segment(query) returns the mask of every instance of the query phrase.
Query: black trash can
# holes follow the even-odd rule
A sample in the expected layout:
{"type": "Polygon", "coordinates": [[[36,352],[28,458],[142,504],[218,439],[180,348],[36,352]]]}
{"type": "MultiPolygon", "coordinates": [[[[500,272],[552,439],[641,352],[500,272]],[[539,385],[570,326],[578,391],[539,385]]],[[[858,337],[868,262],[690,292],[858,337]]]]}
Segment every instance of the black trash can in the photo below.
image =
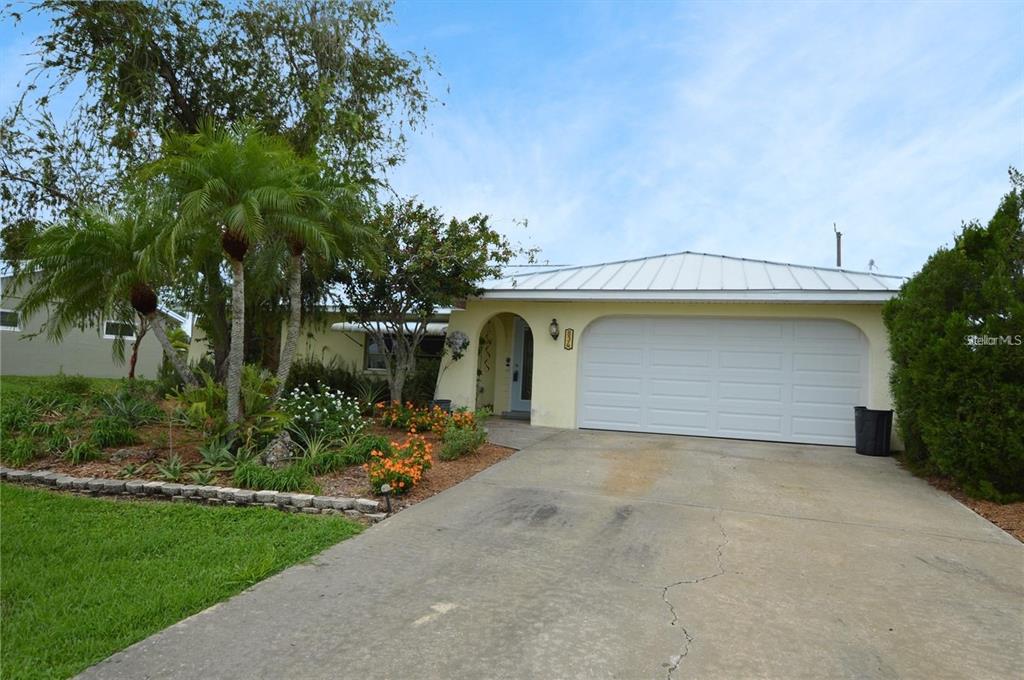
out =
{"type": "Polygon", "coordinates": [[[881,410],[869,409],[863,406],[854,407],[855,415],[855,449],[858,454],[873,456],[890,456],[890,442],[893,412],[889,410],[881,410]]]}
{"type": "Polygon", "coordinates": [[[448,399],[443,399],[439,400],[430,400],[430,407],[432,408],[435,406],[440,407],[443,411],[447,413],[451,413],[452,409],[452,400],[448,399]]]}

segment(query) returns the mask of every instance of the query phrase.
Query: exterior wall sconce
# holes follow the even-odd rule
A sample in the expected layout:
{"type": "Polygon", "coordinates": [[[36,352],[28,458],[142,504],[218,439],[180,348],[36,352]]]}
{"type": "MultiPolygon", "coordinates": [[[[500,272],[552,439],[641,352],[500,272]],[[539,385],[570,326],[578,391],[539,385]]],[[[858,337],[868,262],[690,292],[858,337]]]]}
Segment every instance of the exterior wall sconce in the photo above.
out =
{"type": "Polygon", "coordinates": [[[549,326],[549,332],[553,340],[557,340],[559,336],[560,332],[559,325],[556,319],[553,318],[549,326]]]}

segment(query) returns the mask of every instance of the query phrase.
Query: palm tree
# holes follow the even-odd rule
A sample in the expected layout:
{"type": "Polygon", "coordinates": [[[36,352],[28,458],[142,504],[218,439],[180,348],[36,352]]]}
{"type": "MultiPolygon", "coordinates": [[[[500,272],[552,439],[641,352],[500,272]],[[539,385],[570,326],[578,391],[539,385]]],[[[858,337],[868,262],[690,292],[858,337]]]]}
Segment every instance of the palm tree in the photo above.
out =
{"type": "Polygon", "coordinates": [[[308,164],[297,156],[284,140],[244,126],[223,129],[206,122],[196,134],[171,136],[165,143],[162,157],[148,168],[146,175],[163,177],[179,217],[168,235],[167,245],[173,261],[176,250],[184,246],[211,242],[210,234],[216,234],[230,270],[232,279],[230,343],[226,384],[229,422],[237,423],[242,419],[241,387],[245,322],[245,257],[254,246],[268,245],[279,236],[294,234],[305,243],[314,242],[318,249],[331,250],[331,234],[317,228],[314,216],[324,199],[300,181],[309,172],[308,164]]]}
{"type": "MultiPolygon", "coordinates": [[[[107,319],[123,320],[137,315],[139,322],[136,343],[141,339],[142,329],[151,329],[182,380],[189,384],[198,384],[196,379],[169,339],[158,309],[158,289],[165,278],[165,270],[153,248],[161,225],[155,215],[139,205],[132,215],[107,214],[98,210],[84,210],[65,222],[49,227],[30,241],[25,262],[14,282],[15,287],[24,290],[19,308],[26,316],[47,309],[48,317],[42,328],[50,339],[59,342],[68,329],[93,325],[99,326],[107,319]]],[[[115,352],[123,358],[124,342],[118,339],[114,346],[115,352]]]]}
{"type": "Polygon", "coordinates": [[[311,200],[307,201],[303,214],[282,216],[277,225],[277,231],[283,239],[288,253],[288,283],[289,315],[286,334],[277,371],[277,388],[274,398],[279,398],[285,388],[297,348],[301,322],[301,295],[304,258],[310,255],[324,262],[338,257],[374,259],[369,245],[373,242],[371,230],[357,217],[361,206],[356,196],[357,188],[328,177],[314,164],[309,164],[300,181],[308,190],[311,200]]]}

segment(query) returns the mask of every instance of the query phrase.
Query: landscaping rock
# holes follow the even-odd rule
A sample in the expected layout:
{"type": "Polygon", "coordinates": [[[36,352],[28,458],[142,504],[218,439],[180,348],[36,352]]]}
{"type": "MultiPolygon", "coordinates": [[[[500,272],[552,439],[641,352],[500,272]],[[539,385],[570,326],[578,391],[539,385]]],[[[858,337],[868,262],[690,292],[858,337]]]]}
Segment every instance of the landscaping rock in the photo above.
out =
{"type": "Polygon", "coordinates": [[[296,507],[300,508],[312,506],[313,495],[309,494],[291,494],[291,504],[296,507]]]}
{"type": "Polygon", "coordinates": [[[239,491],[239,489],[231,487],[221,487],[217,494],[217,498],[223,501],[233,500],[235,492],[239,491]]]}
{"type": "Polygon", "coordinates": [[[107,479],[102,481],[102,483],[98,490],[104,493],[111,494],[115,494],[124,493],[127,484],[121,480],[113,480],[107,479]]]}
{"type": "Polygon", "coordinates": [[[370,513],[365,515],[366,519],[370,520],[372,523],[376,523],[386,519],[388,515],[385,513],[370,513]]]}
{"type": "Polygon", "coordinates": [[[171,496],[177,496],[181,494],[181,490],[183,485],[179,483],[168,483],[163,486],[161,491],[164,495],[171,496]]]}
{"type": "Polygon", "coordinates": [[[152,481],[144,483],[144,492],[148,495],[160,494],[163,487],[165,483],[157,481],[152,481]]]}
{"type": "Polygon", "coordinates": [[[218,498],[219,490],[220,492],[221,487],[213,486],[200,486],[198,490],[198,495],[203,498],[208,499],[214,499],[218,498]]]}
{"type": "Polygon", "coordinates": [[[218,498],[207,498],[206,503],[210,505],[220,505],[224,503],[224,501],[223,501],[218,498]]]}
{"type": "Polygon", "coordinates": [[[241,504],[248,504],[253,502],[255,498],[255,492],[250,490],[240,490],[235,492],[234,497],[234,502],[241,504]]]}
{"type": "Polygon", "coordinates": [[[295,445],[290,436],[289,431],[283,431],[265,448],[261,455],[261,461],[267,466],[275,469],[285,466],[293,456],[295,452],[295,445]]]}
{"type": "Polygon", "coordinates": [[[318,514],[322,511],[318,508],[314,507],[303,507],[300,512],[307,514],[318,514]]]}
{"type": "Polygon", "coordinates": [[[172,502],[187,502],[188,498],[184,496],[178,495],[177,496],[173,496],[171,499],[172,502]]]}
{"type": "Polygon", "coordinates": [[[72,488],[76,490],[82,490],[87,489],[90,478],[75,478],[72,482],[72,488]]]}
{"type": "Polygon", "coordinates": [[[279,506],[290,506],[291,502],[292,494],[279,492],[275,497],[274,502],[279,506]]]}
{"type": "Polygon", "coordinates": [[[54,485],[56,480],[62,474],[50,471],[38,471],[33,474],[33,478],[36,482],[50,486],[54,485]]]}
{"type": "Polygon", "coordinates": [[[355,506],[355,498],[335,497],[332,501],[331,507],[339,511],[353,509],[355,506]]]}
{"type": "Polygon", "coordinates": [[[313,507],[320,509],[333,508],[333,498],[325,496],[313,496],[312,503],[313,507]]]}
{"type": "Polygon", "coordinates": [[[75,478],[68,476],[57,477],[55,484],[58,489],[72,489],[72,483],[75,478]]]}
{"type": "Polygon", "coordinates": [[[31,478],[32,473],[28,471],[20,470],[9,470],[8,472],[7,479],[11,481],[16,481],[20,482],[29,481],[31,478]]]}
{"type": "Polygon", "coordinates": [[[125,482],[125,489],[128,493],[136,495],[141,495],[145,493],[145,481],[132,480],[125,482]]]}
{"type": "Polygon", "coordinates": [[[278,504],[273,502],[267,502],[262,504],[264,508],[265,507],[268,508],[275,509],[279,508],[278,504]]]}
{"type": "Polygon", "coordinates": [[[278,506],[280,510],[291,513],[298,513],[301,509],[298,507],[289,505],[287,506],[278,506]]]}
{"type": "Polygon", "coordinates": [[[182,486],[180,491],[180,495],[187,498],[197,496],[199,487],[198,485],[191,485],[187,484],[182,486]]]}
{"type": "Polygon", "coordinates": [[[344,514],[349,517],[356,518],[362,518],[364,514],[354,509],[349,509],[344,511],[344,514]]]}
{"type": "Polygon", "coordinates": [[[278,491],[268,490],[263,490],[255,492],[255,498],[256,502],[267,504],[273,504],[279,493],[278,491]]]}
{"type": "Polygon", "coordinates": [[[6,479],[7,475],[10,470],[9,468],[4,467],[0,467],[0,479],[6,479]]]}
{"type": "Polygon", "coordinates": [[[321,510],[321,513],[327,515],[335,515],[339,514],[340,511],[332,508],[325,508],[321,510]]]}
{"type": "Polygon", "coordinates": [[[87,482],[86,488],[91,491],[100,491],[105,489],[105,484],[106,480],[98,478],[90,478],[87,482]]]}
{"type": "Polygon", "coordinates": [[[110,455],[110,462],[121,462],[135,454],[136,452],[131,449],[123,448],[119,449],[110,455]]]}
{"type": "Polygon", "coordinates": [[[365,514],[368,513],[377,513],[380,509],[380,503],[377,501],[363,498],[359,498],[354,500],[354,508],[359,511],[365,514]]]}

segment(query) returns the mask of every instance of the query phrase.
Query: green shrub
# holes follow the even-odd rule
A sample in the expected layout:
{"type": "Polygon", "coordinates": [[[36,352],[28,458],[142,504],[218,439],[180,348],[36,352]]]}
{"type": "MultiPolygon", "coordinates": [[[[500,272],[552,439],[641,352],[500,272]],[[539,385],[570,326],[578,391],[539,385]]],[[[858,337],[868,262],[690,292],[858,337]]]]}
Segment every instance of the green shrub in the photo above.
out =
{"type": "Polygon", "coordinates": [[[314,387],[303,385],[288,392],[280,401],[280,408],[291,417],[291,426],[293,430],[307,437],[322,436],[330,440],[340,439],[353,436],[362,431],[365,425],[362,415],[362,408],[356,399],[347,396],[337,389],[323,386],[314,387]]]}
{"type": "Polygon", "coordinates": [[[93,381],[89,378],[79,375],[71,375],[59,374],[50,378],[48,388],[58,393],[80,396],[86,396],[93,390],[93,381]]]}
{"type": "Polygon", "coordinates": [[[92,431],[90,435],[90,441],[100,448],[129,445],[137,443],[139,439],[130,423],[124,418],[112,416],[105,416],[96,419],[93,423],[92,431]]]}
{"type": "Polygon", "coordinates": [[[966,225],[951,249],[940,249],[884,308],[884,320],[890,336],[891,384],[899,428],[911,467],[932,468],[955,479],[969,494],[1004,502],[1024,497],[1024,347],[1020,346],[1024,324],[1024,233],[1021,216],[1020,188],[1007,195],[986,228],[976,223],[966,225]],[[991,338],[995,344],[979,344],[971,338],[991,338]]]}
{"type": "Polygon", "coordinates": [[[334,356],[326,363],[318,359],[306,357],[294,361],[290,369],[288,381],[286,385],[287,391],[303,386],[330,388],[346,394],[359,395],[359,385],[363,382],[363,378],[355,366],[342,364],[334,356]]]}
{"type": "Polygon", "coordinates": [[[416,361],[416,367],[412,374],[408,376],[403,387],[403,398],[417,406],[426,406],[434,397],[440,364],[440,358],[434,357],[419,357],[416,361]]]}
{"type": "Polygon", "coordinates": [[[97,448],[95,444],[88,440],[85,440],[69,446],[63,454],[63,458],[68,462],[76,465],[85,462],[98,459],[102,457],[102,452],[97,448]]]}
{"type": "Polygon", "coordinates": [[[386,456],[391,456],[394,452],[391,444],[387,437],[380,435],[366,435],[353,444],[344,449],[344,454],[350,464],[361,464],[366,462],[370,459],[372,451],[378,451],[382,453],[386,456]]]}
{"type": "Polygon", "coordinates": [[[201,469],[189,472],[189,478],[192,484],[203,486],[208,486],[213,484],[216,478],[213,472],[208,469],[201,469]]]}
{"type": "Polygon", "coordinates": [[[9,398],[4,395],[2,406],[0,406],[0,431],[5,436],[25,430],[31,426],[39,414],[38,408],[30,398],[9,398]]]}
{"type": "Polygon", "coordinates": [[[113,395],[105,397],[101,400],[100,408],[107,416],[119,418],[127,422],[133,427],[158,421],[163,417],[163,413],[157,405],[148,399],[128,390],[121,390],[113,395]]]}
{"type": "Polygon", "coordinates": [[[246,462],[236,469],[233,476],[234,484],[242,488],[258,490],[275,490],[285,492],[300,492],[317,493],[319,489],[309,472],[300,465],[291,465],[278,470],[272,469],[254,462],[246,462]]]}
{"type": "Polygon", "coordinates": [[[16,437],[4,436],[0,442],[0,461],[8,465],[19,467],[33,459],[36,455],[36,447],[33,439],[25,435],[21,435],[16,437]]]}
{"type": "Polygon", "coordinates": [[[178,454],[172,454],[162,463],[156,463],[157,476],[160,480],[170,482],[177,482],[181,481],[185,473],[185,467],[183,462],[178,454]]]}
{"type": "Polygon", "coordinates": [[[442,438],[442,444],[439,455],[442,460],[453,460],[474,452],[486,442],[487,432],[479,426],[469,428],[459,427],[453,424],[445,432],[442,438]]]}

